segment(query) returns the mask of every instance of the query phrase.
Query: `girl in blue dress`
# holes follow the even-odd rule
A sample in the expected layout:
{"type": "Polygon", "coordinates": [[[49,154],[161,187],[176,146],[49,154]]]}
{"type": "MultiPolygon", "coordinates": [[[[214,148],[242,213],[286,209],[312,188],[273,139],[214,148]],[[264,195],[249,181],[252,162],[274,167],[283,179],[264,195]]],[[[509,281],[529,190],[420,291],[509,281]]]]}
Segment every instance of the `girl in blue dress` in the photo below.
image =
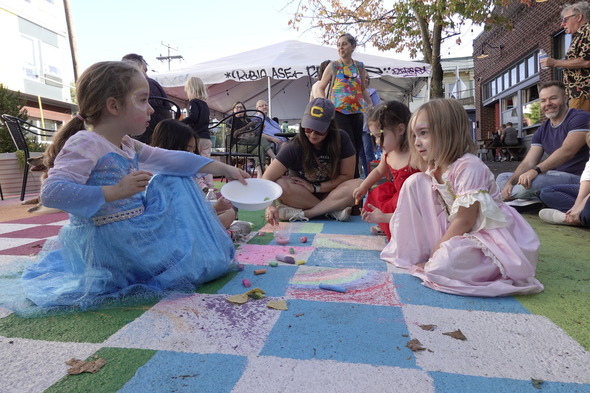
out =
{"type": "Polygon", "coordinates": [[[147,80],[133,65],[123,62],[101,62],[91,66],[80,77],[77,84],[79,114],[58,131],[46,154],[49,175],[42,188],[41,198],[45,206],[61,209],[69,213],[70,223],[62,228],[56,241],[45,247],[38,262],[25,269],[21,283],[25,297],[41,308],[65,308],[86,309],[132,299],[157,296],[172,291],[193,291],[199,285],[225,274],[230,267],[234,254],[234,245],[191,177],[200,171],[243,181],[248,175],[240,169],[187,152],[167,150],[149,146],[130,137],[143,133],[154,110],[148,103],[149,91],[147,80]]]}

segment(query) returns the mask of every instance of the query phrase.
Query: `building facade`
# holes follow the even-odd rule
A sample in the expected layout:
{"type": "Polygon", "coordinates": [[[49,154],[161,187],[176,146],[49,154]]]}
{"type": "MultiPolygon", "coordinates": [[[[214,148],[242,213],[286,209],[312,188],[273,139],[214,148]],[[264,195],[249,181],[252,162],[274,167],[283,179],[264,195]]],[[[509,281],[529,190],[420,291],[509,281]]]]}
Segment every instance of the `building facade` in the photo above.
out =
{"type": "Polygon", "coordinates": [[[3,59],[0,63],[0,82],[6,88],[20,94],[26,101],[26,108],[31,121],[44,128],[55,129],[70,118],[75,109],[73,101],[73,86],[74,78],[72,58],[69,43],[63,0],[0,0],[0,48],[3,59]]]}
{"type": "Polygon", "coordinates": [[[492,131],[507,122],[513,122],[525,144],[530,143],[530,138],[544,119],[540,111],[537,83],[556,79],[561,81],[562,75],[560,69],[539,69],[539,53],[544,50],[549,56],[559,59],[564,57],[571,40],[571,35],[566,35],[561,27],[561,10],[564,4],[571,4],[573,1],[552,0],[540,2],[532,1],[530,6],[514,1],[505,7],[499,8],[494,11],[511,21],[511,28],[495,26],[485,30],[473,41],[473,54],[475,78],[476,131],[478,139],[491,138],[492,131]]]}

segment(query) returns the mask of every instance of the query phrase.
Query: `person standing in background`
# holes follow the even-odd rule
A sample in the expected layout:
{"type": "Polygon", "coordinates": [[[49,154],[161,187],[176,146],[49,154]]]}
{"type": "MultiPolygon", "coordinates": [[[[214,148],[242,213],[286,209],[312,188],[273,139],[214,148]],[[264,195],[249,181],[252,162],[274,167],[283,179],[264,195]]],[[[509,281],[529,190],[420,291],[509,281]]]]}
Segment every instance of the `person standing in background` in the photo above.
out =
{"type": "MultiPolygon", "coordinates": [[[[369,175],[371,162],[375,160],[374,145],[373,138],[369,129],[367,122],[367,114],[365,111],[363,119],[363,132],[362,136],[363,148],[359,152],[360,160],[364,170],[364,175],[365,177],[369,175]]],[[[376,89],[369,87],[370,83],[370,79],[367,74],[365,81],[371,100],[373,106],[375,107],[382,102],[378,93],[376,89]]]]}
{"type": "MultiPolygon", "coordinates": [[[[202,156],[207,158],[211,157],[212,143],[209,128],[209,123],[210,111],[206,101],[208,98],[207,90],[201,79],[197,77],[190,77],[185,84],[184,89],[189,99],[189,105],[188,116],[182,121],[191,127],[198,137],[197,144],[197,152],[202,156]]],[[[204,177],[205,182],[210,189],[214,188],[213,178],[211,174],[204,177]]]]}
{"type": "Polygon", "coordinates": [[[350,34],[346,33],[340,36],[337,44],[339,60],[331,62],[330,66],[326,67],[316,91],[319,97],[324,98],[326,89],[330,84],[329,99],[334,103],[336,110],[336,124],[338,128],[346,131],[352,141],[356,151],[357,163],[355,170],[354,177],[359,178],[358,160],[363,144],[362,140],[363,126],[363,111],[367,111],[372,105],[370,96],[365,82],[366,78],[366,71],[363,63],[353,60],[352,55],[357,46],[357,40],[350,34]]]}
{"type": "Polygon", "coordinates": [[[566,5],[561,12],[561,26],[567,34],[572,34],[571,44],[566,53],[565,59],[556,59],[549,57],[540,60],[541,66],[548,67],[556,67],[563,68],[563,81],[566,86],[569,99],[569,108],[580,109],[590,112],[590,23],[590,4],[586,1],[581,1],[570,5],[566,5]]]}

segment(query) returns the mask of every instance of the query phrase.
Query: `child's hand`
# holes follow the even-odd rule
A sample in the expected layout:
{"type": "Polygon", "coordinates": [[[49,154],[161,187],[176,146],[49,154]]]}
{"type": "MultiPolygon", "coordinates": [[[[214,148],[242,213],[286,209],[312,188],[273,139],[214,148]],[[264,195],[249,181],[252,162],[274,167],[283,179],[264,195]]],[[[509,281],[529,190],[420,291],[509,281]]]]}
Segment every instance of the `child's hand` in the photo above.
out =
{"type": "Polygon", "coordinates": [[[358,187],[354,189],[352,195],[356,202],[358,199],[359,201],[366,195],[367,191],[367,189],[361,185],[361,186],[358,187]]]}
{"type": "Polygon", "coordinates": [[[232,207],[232,203],[228,200],[222,196],[218,199],[214,205],[214,208],[217,213],[222,212],[227,210],[231,208],[232,207]]]}
{"type": "Polygon", "coordinates": [[[225,166],[224,176],[232,180],[237,180],[241,183],[247,186],[247,182],[243,179],[247,178],[250,178],[250,175],[246,172],[239,168],[228,165],[225,166]]]}
{"type": "Polygon", "coordinates": [[[147,171],[134,171],[127,175],[116,184],[112,186],[103,186],[102,188],[105,199],[108,202],[128,198],[136,194],[145,190],[153,174],[147,171]]]}
{"type": "Polygon", "coordinates": [[[277,208],[274,204],[272,204],[266,208],[265,215],[266,222],[273,226],[279,225],[278,209],[277,208]]]}
{"type": "Polygon", "coordinates": [[[388,222],[385,217],[385,214],[378,208],[370,204],[366,204],[368,209],[363,209],[361,215],[362,219],[367,222],[376,224],[381,223],[388,222]]]}

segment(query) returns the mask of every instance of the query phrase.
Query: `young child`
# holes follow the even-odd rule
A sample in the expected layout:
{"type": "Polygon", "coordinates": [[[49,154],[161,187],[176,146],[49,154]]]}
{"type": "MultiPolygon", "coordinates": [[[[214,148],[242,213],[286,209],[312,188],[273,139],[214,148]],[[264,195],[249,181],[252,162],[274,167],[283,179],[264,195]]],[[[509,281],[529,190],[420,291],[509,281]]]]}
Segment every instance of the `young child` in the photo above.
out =
{"type": "Polygon", "coordinates": [[[367,222],[379,224],[370,228],[372,233],[380,235],[387,235],[387,239],[392,238],[389,229],[389,223],[396,208],[400,189],[407,177],[419,171],[409,165],[410,153],[406,132],[411,113],[406,105],[397,101],[391,101],[377,105],[368,115],[367,120],[370,132],[378,141],[384,152],[378,166],[370,172],[366,179],[353,192],[354,200],[360,200],[369,192],[361,217],[367,222]],[[370,188],[383,177],[387,177],[388,181],[378,186],[369,193],[370,188]]]}
{"type": "Polygon", "coordinates": [[[410,121],[409,135],[413,158],[417,166],[427,172],[414,174],[404,184],[390,226],[392,239],[381,253],[382,259],[399,267],[409,269],[410,273],[423,280],[423,284],[438,291],[467,296],[497,296],[539,293],[544,286],[534,277],[540,241],[531,226],[513,209],[502,202],[492,173],[482,161],[472,154],[477,148],[471,137],[471,128],[465,109],[454,99],[436,99],[424,104],[415,112],[410,121]]]}
{"type": "MultiPolygon", "coordinates": [[[[202,80],[197,77],[190,77],[185,84],[184,89],[189,99],[189,103],[188,116],[182,120],[191,127],[197,136],[197,152],[202,156],[207,158],[211,157],[212,146],[211,135],[209,130],[210,116],[210,111],[206,101],[208,98],[207,90],[202,80]]],[[[205,177],[205,182],[209,188],[214,188],[213,178],[210,174],[205,177]]]]}
{"type": "MultiPolygon", "coordinates": [[[[158,123],[151,137],[150,144],[152,146],[172,150],[188,151],[195,154],[196,146],[196,137],[192,129],[187,125],[182,122],[172,119],[166,119],[158,123]]],[[[230,201],[222,196],[217,199],[213,207],[219,220],[230,236],[231,236],[233,241],[237,241],[245,235],[251,232],[251,227],[250,223],[243,221],[235,221],[236,217],[236,213],[230,201]]],[[[202,181],[202,177],[196,177],[197,183],[204,192],[208,192],[207,188],[203,189],[202,186],[208,187],[202,181]]]]}
{"type": "Polygon", "coordinates": [[[21,282],[25,296],[37,306],[45,308],[92,308],[123,299],[140,299],[173,291],[192,291],[199,285],[227,273],[234,255],[234,247],[191,177],[199,172],[219,174],[245,183],[246,173],[236,168],[191,153],[151,147],[130,137],[145,131],[153,110],[148,102],[149,90],[147,80],[134,66],[124,62],[100,62],[89,67],[77,81],[77,98],[80,112],[57,132],[47,152],[49,175],[42,188],[41,198],[44,205],[67,211],[70,215],[70,223],[62,228],[53,247],[45,247],[38,262],[25,269],[21,282]]]}

